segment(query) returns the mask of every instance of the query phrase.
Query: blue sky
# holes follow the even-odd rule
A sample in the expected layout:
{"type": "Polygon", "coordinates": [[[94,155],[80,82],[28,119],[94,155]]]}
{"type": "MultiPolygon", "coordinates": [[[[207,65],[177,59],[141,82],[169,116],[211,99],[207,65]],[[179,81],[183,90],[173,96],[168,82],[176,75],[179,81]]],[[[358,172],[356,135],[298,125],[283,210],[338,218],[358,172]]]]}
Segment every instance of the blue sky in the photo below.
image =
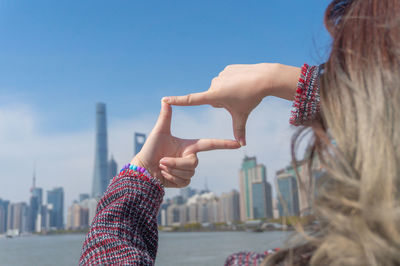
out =
{"type": "MultiPolygon", "coordinates": [[[[98,101],[107,102],[108,121],[135,121],[135,117],[148,118],[153,123],[159,108],[160,97],[170,95],[179,95],[208,89],[209,83],[226,65],[240,63],[277,62],[299,66],[305,62],[312,64],[321,63],[327,55],[329,38],[323,26],[323,13],[329,1],[187,1],[40,1],[0,1],[0,111],[24,109],[23,115],[32,115],[34,136],[54,138],[58,136],[78,135],[82,132],[94,132],[94,104],[98,101]]],[[[187,114],[197,115],[206,107],[186,108],[187,114]]],[[[12,170],[0,172],[1,178],[12,170]]],[[[31,170],[34,158],[27,162],[31,170]]],[[[92,158],[94,150],[90,150],[88,157],[92,158]]],[[[3,168],[12,164],[0,163],[3,168]]],[[[92,169],[92,160],[87,168],[92,169]]],[[[11,119],[4,115],[0,119],[11,119]]],[[[3,138],[3,142],[14,143],[3,138]]],[[[42,165],[48,163],[42,160],[42,165]]]]}
{"type": "Polygon", "coordinates": [[[44,131],[57,131],[72,130],[93,125],[93,104],[97,101],[106,101],[110,116],[125,117],[154,108],[158,111],[158,103],[161,96],[179,94],[207,89],[211,79],[227,65],[236,63],[279,62],[300,66],[304,62],[320,62],[323,51],[317,53],[315,48],[322,48],[326,43],[327,37],[322,25],[322,17],[327,1],[124,1],[0,1],[0,61],[0,90],[9,97],[2,99],[1,105],[11,100],[28,102],[46,116],[42,126],[44,131]]]}

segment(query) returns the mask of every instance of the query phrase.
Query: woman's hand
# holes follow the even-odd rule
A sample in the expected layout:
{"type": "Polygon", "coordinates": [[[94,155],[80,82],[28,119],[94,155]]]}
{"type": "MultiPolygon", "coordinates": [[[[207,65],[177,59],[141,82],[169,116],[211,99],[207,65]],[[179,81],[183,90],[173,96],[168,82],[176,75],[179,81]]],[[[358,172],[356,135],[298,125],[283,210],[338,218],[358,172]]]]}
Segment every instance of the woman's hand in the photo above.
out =
{"type": "Polygon", "coordinates": [[[172,105],[198,105],[209,104],[215,107],[222,107],[229,111],[232,117],[234,135],[236,140],[243,146],[246,144],[245,134],[245,130],[247,119],[252,110],[260,103],[263,98],[270,95],[290,100],[294,100],[298,79],[300,75],[300,69],[296,67],[287,66],[279,64],[275,64],[261,63],[263,64],[239,65],[229,65],[216,77],[212,80],[211,85],[208,91],[181,96],[163,97],[163,101],[172,105]]]}
{"type": "Polygon", "coordinates": [[[167,187],[183,187],[188,185],[198,163],[197,152],[218,149],[236,149],[240,147],[239,142],[232,140],[208,139],[182,139],[172,136],[170,130],[172,114],[172,107],[168,104],[162,101],[160,114],[157,122],[141,150],[132,160],[131,164],[146,168],[153,177],[157,178],[167,187]]]}

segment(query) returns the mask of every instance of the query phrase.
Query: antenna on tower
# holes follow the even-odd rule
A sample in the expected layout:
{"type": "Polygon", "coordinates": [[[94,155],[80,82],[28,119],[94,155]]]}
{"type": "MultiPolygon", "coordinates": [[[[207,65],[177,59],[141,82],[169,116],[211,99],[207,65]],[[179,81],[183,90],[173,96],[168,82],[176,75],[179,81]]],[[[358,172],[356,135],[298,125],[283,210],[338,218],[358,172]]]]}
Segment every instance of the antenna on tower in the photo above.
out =
{"type": "Polygon", "coordinates": [[[35,189],[36,185],[36,162],[35,160],[33,167],[33,177],[31,191],[32,193],[34,189],[35,189]]]}

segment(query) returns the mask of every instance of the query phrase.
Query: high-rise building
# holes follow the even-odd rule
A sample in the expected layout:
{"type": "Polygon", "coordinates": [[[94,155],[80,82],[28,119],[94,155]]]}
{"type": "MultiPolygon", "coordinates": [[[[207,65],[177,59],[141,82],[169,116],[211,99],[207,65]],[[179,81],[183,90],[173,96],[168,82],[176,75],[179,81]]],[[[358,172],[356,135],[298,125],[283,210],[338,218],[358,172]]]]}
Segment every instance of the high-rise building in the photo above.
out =
{"type": "Polygon", "coordinates": [[[159,212],[157,219],[159,225],[163,226],[167,226],[168,219],[167,218],[167,210],[169,206],[171,204],[170,200],[167,200],[162,203],[160,207],[159,212]]]}
{"type": "Polygon", "coordinates": [[[32,232],[36,231],[37,225],[38,216],[41,211],[42,203],[42,189],[36,187],[36,179],[35,170],[33,174],[33,179],[31,191],[31,195],[29,204],[28,217],[28,231],[32,232]]]}
{"type": "Polygon", "coordinates": [[[108,170],[108,175],[109,181],[115,176],[117,175],[118,171],[118,166],[116,162],[113,157],[112,155],[110,161],[109,159],[108,170]]]}
{"type": "Polygon", "coordinates": [[[277,191],[278,197],[278,208],[280,217],[289,216],[294,216],[299,215],[299,203],[298,188],[297,184],[296,175],[293,168],[290,166],[286,168],[276,172],[277,176],[278,192],[277,191]]]}
{"type": "Polygon", "coordinates": [[[168,226],[174,226],[179,224],[179,220],[180,216],[179,211],[179,206],[175,204],[172,204],[168,206],[167,211],[167,222],[168,226]]]}
{"type": "Polygon", "coordinates": [[[146,140],[146,135],[142,133],[139,133],[135,132],[134,135],[134,155],[138,154],[142,148],[146,140]]]}
{"type": "Polygon", "coordinates": [[[181,195],[176,195],[178,196],[174,196],[172,199],[172,203],[178,205],[180,205],[184,203],[183,198],[181,195]]]}
{"type": "Polygon", "coordinates": [[[196,190],[191,188],[188,186],[189,187],[182,188],[181,187],[180,192],[181,197],[182,195],[183,201],[185,204],[189,198],[196,194],[196,190]]]}
{"type": "Polygon", "coordinates": [[[52,204],[42,204],[39,212],[38,213],[36,221],[36,226],[35,231],[38,232],[47,231],[51,228],[49,228],[50,224],[50,217],[52,206],[53,208],[52,204]]]}
{"type": "Polygon", "coordinates": [[[79,194],[79,202],[83,202],[85,200],[90,198],[90,195],[86,193],[83,193],[79,194]]]}
{"type": "Polygon", "coordinates": [[[39,211],[40,207],[38,198],[35,196],[31,195],[29,204],[28,213],[28,221],[27,230],[30,232],[34,232],[36,227],[37,218],[39,211]]]}
{"type": "Polygon", "coordinates": [[[2,234],[6,232],[7,230],[8,207],[10,202],[5,200],[0,199],[0,234],[2,234]]]}
{"type": "Polygon", "coordinates": [[[315,156],[311,164],[311,170],[307,160],[300,161],[297,163],[297,167],[298,175],[296,175],[297,179],[298,192],[299,198],[299,211],[301,216],[311,214],[312,212],[312,203],[317,193],[318,183],[319,178],[323,176],[325,173],[323,169],[317,156],[315,156]]]}
{"type": "Polygon", "coordinates": [[[27,231],[28,213],[28,207],[26,203],[22,202],[18,203],[13,203],[9,204],[8,209],[8,216],[7,231],[10,232],[14,232],[11,234],[17,235],[19,234],[27,231]]]}
{"type": "Polygon", "coordinates": [[[186,224],[188,221],[188,217],[189,215],[188,210],[188,206],[186,205],[180,205],[179,208],[179,221],[181,226],[186,224]]]}
{"type": "Polygon", "coordinates": [[[108,174],[108,158],[107,135],[106,110],[106,105],[103,103],[96,103],[96,131],[95,154],[94,173],[93,177],[92,190],[92,197],[101,197],[103,194],[108,184],[109,179],[108,174]]]}
{"type": "Polygon", "coordinates": [[[272,217],[272,200],[271,187],[266,178],[266,167],[262,164],[257,164],[256,157],[248,157],[246,156],[242,163],[242,167],[239,173],[240,199],[240,215],[242,222],[251,219],[264,218],[268,218],[272,217]]]}
{"type": "Polygon", "coordinates": [[[59,187],[52,190],[47,191],[47,200],[48,208],[50,212],[50,217],[49,226],[50,228],[63,229],[64,227],[64,192],[62,187],[59,187]]]}
{"type": "Polygon", "coordinates": [[[255,219],[266,218],[273,218],[272,205],[272,192],[271,185],[267,182],[256,182],[252,184],[252,191],[253,213],[253,218],[255,219]]]}
{"type": "Polygon", "coordinates": [[[88,225],[89,227],[96,213],[97,206],[98,202],[98,199],[96,198],[90,198],[83,200],[80,204],[80,205],[88,210],[88,225]]]}
{"type": "Polygon", "coordinates": [[[75,229],[73,230],[79,229],[83,229],[88,227],[88,214],[89,210],[76,202],[73,205],[68,208],[67,229],[75,229]]]}
{"type": "Polygon", "coordinates": [[[219,202],[218,212],[219,216],[219,221],[221,222],[230,223],[241,220],[240,219],[240,198],[239,193],[235,190],[230,191],[232,192],[226,193],[222,193],[219,202]]]}

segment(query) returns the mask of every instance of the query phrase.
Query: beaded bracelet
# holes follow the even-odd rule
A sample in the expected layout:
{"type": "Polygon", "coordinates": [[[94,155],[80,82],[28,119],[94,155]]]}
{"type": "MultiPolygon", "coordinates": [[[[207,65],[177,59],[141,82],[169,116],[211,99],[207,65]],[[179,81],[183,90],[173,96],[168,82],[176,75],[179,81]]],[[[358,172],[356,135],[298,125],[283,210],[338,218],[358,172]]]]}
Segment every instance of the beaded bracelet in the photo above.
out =
{"type": "Polygon", "coordinates": [[[152,177],[150,173],[143,167],[137,166],[129,163],[129,164],[124,165],[124,166],[120,171],[120,173],[126,170],[131,170],[136,171],[143,174],[144,175],[148,177],[152,177]]]}

